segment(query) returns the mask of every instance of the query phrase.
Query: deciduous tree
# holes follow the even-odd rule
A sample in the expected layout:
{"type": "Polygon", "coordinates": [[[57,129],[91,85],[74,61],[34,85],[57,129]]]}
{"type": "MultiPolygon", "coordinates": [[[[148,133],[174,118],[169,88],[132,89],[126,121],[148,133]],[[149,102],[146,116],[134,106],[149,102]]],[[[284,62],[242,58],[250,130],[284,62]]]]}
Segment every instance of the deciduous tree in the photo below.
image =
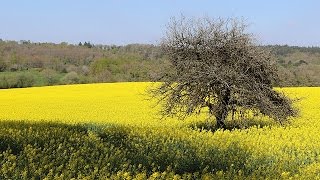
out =
{"type": "Polygon", "coordinates": [[[279,122],[285,121],[289,116],[293,116],[296,112],[292,106],[292,101],[281,93],[273,89],[273,85],[278,79],[276,66],[270,53],[256,44],[252,34],[246,32],[246,24],[242,21],[235,19],[213,19],[208,17],[195,19],[188,19],[184,17],[178,19],[173,18],[167,27],[166,34],[161,43],[161,47],[170,62],[170,67],[171,71],[166,71],[161,77],[155,80],[162,82],[160,86],[151,90],[151,94],[158,99],[163,106],[162,113],[165,116],[176,115],[182,119],[188,116],[201,111],[207,108],[209,112],[210,117],[215,117],[218,128],[225,128],[225,121],[228,115],[234,112],[242,113],[247,112],[268,116],[279,122]]]}

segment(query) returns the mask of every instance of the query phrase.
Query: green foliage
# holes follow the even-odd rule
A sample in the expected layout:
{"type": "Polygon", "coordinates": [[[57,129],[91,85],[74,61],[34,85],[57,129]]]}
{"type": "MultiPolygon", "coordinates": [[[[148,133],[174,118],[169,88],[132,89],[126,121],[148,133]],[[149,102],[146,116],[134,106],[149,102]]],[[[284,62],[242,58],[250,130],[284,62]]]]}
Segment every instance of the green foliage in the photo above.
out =
{"type": "Polygon", "coordinates": [[[289,55],[295,52],[300,52],[313,54],[320,53],[320,47],[301,47],[297,46],[279,45],[267,45],[266,48],[268,48],[272,50],[277,56],[284,56],[289,55]]]}
{"type": "Polygon", "coordinates": [[[141,60],[139,56],[129,55],[122,55],[115,58],[106,58],[98,59],[91,64],[90,71],[96,82],[105,82],[128,81],[147,81],[151,79],[151,75],[157,68],[159,61],[151,61],[141,60]]]}
{"type": "MultiPolygon", "coordinates": [[[[72,45],[65,43],[58,44],[46,43],[32,43],[28,41],[21,41],[20,43],[13,41],[5,41],[0,43],[0,70],[15,77],[17,72],[29,72],[37,76],[35,81],[31,86],[38,86],[62,84],[105,82],[149,81],[152,74],[160,69],[164,61],[163,57],[158,47],[151,45],[145,45],[135,44],[124,46],[118,46],[94,45],[89,42],[85,42],[78,45],[72,45]],[[40,73],[34,72],[36,68],[40,73]]],[[[11,88],[11,86],[6,86],[2,85],[2,88],[11,88]]]]}
{"type": "MultiPolygon", "coordinates": [[[[0,41],[0,72],[10,73],[19,72],[30,72],[37,75],[34,83],[30,86],[36,86],[53,85],[65,83],[61,79],[65,74],[73,71],[78,74],[81,83],[106,82],[150,81],[157,71],[162,71],[166,65],[166,58],[158,46],[145,44],[130,44],[122,46],[110,45],[94,45],[89,42],[85,42],[78,45],[74,45],[65,43],[58,44],[48,43],[35,43],[25,40],[20,42],[12,41],[0,41]],[[40,71],[52,70],[52,72],[39,74],[33,72],[36,67],[40,71]]],[[[316,86],[320,85],[320,78],[318,75],[320,71],[320,63],[319,59],[320,47],[306,47],[284,46],[275,45],[263,47],[273,50],[278,60],[278,64],[281,68],[281,85],[286,86],[316,86]]],[[[10,86],[5,86],[6,82],[0,82],[2,88],[10,88],[10,86]]],[[[2,81],[2,77],[0,73],[0,80],[2,81]]],[[[74,83],[74,81],[69,82],[74,83]]]]}
{"type": "Polygon", "coordinates": [[[0,72],[2,72],[6,70],[7,68],[7,64],[3,61],[1,57],[0,58],[0,72]]]}
{"type": "Polygon", "coordinates": [[[61,84],[61,79],[63,75],[64,74],[62,74],[50,69],[46,69],[39,72],[38,70],[33,69],[31,70],[26,71],[6,72],[0,72],[0,89],[15,88],[20,88],[36,86],[44,86],[48,85],[61,84]]]}
{"type": "Polygon", "coordinates": [[[26,72],[22,72],[18,73],[5,75],[0,74],[0,87],[1,89],[14,88],[20,88],[29,87],[33,86],[36,78],[34,75],[34,74],[26,72]]]}
{"type": "Polygon", "coordinates": [[[65,84],[76,84],[80,83],[80,78],[78,74],[75,72],[73,71],[68,73],[62,78],[62,82],[65,84]]]}
{"type": "Polygon", "coordinates": [[[55,71],[56,70],[48,69],[43,69],[45,70],[41,71],[41,77],[42,75],[45,79],[47,85],[54,85],[59,83],[60,82],[60,78],[61,78],[60,74],[55,71]]]}
{"type": "Polygon", "coordinates": [[[86,48],[91,48],[95,46],[89,42],[84,42],[83,46],[88,47],[86,48]]]}

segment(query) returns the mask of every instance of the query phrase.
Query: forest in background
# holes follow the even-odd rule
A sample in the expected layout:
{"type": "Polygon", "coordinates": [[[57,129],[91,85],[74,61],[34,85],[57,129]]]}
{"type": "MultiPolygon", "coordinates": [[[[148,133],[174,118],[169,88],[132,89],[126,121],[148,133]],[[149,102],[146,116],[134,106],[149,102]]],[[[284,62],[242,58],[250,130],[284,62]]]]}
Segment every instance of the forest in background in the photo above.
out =
{"type": "MultiPolygon", "coordinates": [[[[155,77],[159,71],[168,71],[166,58],[158,46],[146,44],[131,44],[122,46],[110,45],[95,45],[88,42],[80,43],[76,45],[65,43],[56,44],[52,43],[36,43],[28,41],[6,41],[0,40],[0,88],[13,88],[67,84],[95,83],[102,82],[121,82],[144,81],[149,81],[155,77]]],[[[263,47],[271,50],[275,55],[280,76],[280,86],[320,86],[320,47],[302,47],[282,45],[269,45],[263,47]]]]}

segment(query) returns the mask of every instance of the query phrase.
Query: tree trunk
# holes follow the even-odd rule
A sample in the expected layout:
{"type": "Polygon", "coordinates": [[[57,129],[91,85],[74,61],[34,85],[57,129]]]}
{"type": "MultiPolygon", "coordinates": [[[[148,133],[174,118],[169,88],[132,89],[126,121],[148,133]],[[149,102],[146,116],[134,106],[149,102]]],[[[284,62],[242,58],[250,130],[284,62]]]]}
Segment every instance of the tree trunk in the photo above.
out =
{"type": "Polygon", "coordinates": [[[218,109],[217,107],[216,115],[217,127],[219,128],[226,129],[225,120],[228,114],[228,106],[230,98],[230,90],[227,89],[225,92],[221,93],[221,100],[219,102],[218,109]]]}

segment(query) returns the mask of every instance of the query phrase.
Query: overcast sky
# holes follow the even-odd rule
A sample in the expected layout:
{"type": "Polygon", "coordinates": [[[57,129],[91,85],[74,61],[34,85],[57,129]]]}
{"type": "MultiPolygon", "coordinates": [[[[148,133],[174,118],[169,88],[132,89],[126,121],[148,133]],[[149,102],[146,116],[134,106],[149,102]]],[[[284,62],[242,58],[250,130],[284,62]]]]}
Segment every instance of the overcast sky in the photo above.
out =
{"type": "Polygon", "coordinates": [[[132,43],[151,43],[156,44],[162,36],[165,30],[165,26],[171,17],[183,14],[188,17],[199,17],[203,16],[216,17],[241,17],[251,24],[249,30],[257,36],[260,43],[265,44],[283,44],[305,46],[320,46],[320,1],[316,0],[266,0],[262,1],[246,0],[151,0],[35,0],[29,1],[25,0],[8,0],[0,2],[0,38],[4,40],[30,40],[34,42],[52,42],[56,43],[65,42],[76,44],[79,42],[89,41],[96,44],[116,44],[120,45],[132,43]]]}

